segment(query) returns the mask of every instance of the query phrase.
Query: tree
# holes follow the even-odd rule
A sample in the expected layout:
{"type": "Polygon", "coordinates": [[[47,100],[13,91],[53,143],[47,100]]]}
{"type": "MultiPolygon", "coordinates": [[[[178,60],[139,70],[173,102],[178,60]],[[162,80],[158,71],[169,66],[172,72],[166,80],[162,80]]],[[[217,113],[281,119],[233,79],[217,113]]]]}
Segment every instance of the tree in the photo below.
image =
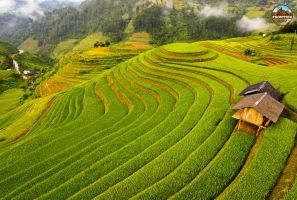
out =
{"type": "Polygon", "coordinates": [[[256,53],[255,50],[248,48],[244,50],[244,54],[250,56],[255,56],[256,53]]]}
{"type": "Polygon", "coordinates": [[[107,40],[105,42],[105,46],[108,47],[109,47],[111,43],[109,42],[111,41],[107,40]]]}

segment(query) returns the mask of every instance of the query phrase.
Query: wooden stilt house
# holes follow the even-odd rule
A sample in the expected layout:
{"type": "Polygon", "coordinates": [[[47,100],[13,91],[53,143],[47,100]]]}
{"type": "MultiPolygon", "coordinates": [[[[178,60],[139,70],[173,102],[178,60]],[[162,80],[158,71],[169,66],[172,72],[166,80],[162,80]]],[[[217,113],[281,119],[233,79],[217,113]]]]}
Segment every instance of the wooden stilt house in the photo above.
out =
{"type": "Polygon", "coordinates": [[[278,120],[284,108],[283,104],[279,102],[281,95],[268,81],[264,81],[264,82],[251,86],[242,91],[240,94],[245,96],[240,102],[232,108],[239,110],[232,117],[239,120],[237,125],[237,129],[245,131],[251,133],[257,133],[268,126],[271,122],[276,123],[278,120]]]}

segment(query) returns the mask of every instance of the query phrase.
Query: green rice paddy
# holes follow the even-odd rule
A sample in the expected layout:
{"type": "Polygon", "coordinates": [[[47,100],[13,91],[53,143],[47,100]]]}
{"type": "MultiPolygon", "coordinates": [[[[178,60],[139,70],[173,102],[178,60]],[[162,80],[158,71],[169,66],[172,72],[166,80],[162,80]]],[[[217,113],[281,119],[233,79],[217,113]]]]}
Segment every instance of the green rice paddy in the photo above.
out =
{"type": "MultiPolygon", "coordinates": [[[[284,67],[265,67],[236,58],[229,53],[239,53],[244,47],[236,45],[241,42],[244,46],[252,45],[252,41],[244,42],[236,39],[227,41],[203,42],[190,44],[178,43],[156,48],[140,54],[113,67],[109,67],[116,58],[104,58],[98,63],[90,57],[75,57],[71,62],[59,63],[63,66],[52,79],[69,84],[68,89],[39,98],[17,107],[12,103],[10,111],[0,115],[0,199],[163,199],[261,199],[272,198],[271,191],[288,199],[295,199],[297,188],[296,173],[288,179],[288,190],[284,193],[276,187],[283,176],[288,159],[292,159],[297,129],[297,125],[293,118],[285,116],[257,136],[234,130],[236,123],[232,116],[231,106],[240,100],[238,93],[247,86],[265,80],[270,81],[285,97],[283,102],[291,112],[297,115],[296,91],[297,71],[289,70],[284,67]],[[106,61],[106,71],[96,71],[98,66],[103,66],[106,61]],[[228,49],[228,55],[218,48],[228,49]],[[90,73],[79,73],[87,70],[90,73]]],[[[273,50],[265,49],[274,59],[279,57],[286,62],[294,63],[297,56],[284,51],[274,57],[273,50]]],[[[293,161],[289,168],[293,170],[297,165],[293,161]]]]}

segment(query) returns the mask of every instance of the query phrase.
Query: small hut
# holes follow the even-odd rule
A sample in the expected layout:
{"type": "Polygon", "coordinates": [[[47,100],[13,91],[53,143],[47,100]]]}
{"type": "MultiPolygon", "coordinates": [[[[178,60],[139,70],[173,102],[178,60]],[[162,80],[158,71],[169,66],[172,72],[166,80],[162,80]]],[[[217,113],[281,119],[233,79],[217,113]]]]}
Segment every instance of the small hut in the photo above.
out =
{"type": "Polygon", "coordinates": [[[25,75],[30,76],[37,76],[39,73],[39,71],[37,70],[30,71],[26,70],[22,73],[25,75]]]}
{"type": "Polygon", "coordinates": [[[253,85],[250,86],[243,90],[240,94],[240,95],[245,96],[260,93],[264,93],[266,92],[271,96],[278,101],[282,98],[282,97],[281,93],[277,90],[267,81],[263,81],[263,82],[253,85]]]}
{"type": "Polygon", "coordinates": [[[278,120],[284,108],[284,105],[271,96],[268,92],[259,93],[246,96],[237,104],[232,108],[239,111],[233,115],[233,118],[240,120],[237,125],[237,130],[243,130],[250,133],[257,133],[268,126],[271,122],[276,123],[278,120]]]}

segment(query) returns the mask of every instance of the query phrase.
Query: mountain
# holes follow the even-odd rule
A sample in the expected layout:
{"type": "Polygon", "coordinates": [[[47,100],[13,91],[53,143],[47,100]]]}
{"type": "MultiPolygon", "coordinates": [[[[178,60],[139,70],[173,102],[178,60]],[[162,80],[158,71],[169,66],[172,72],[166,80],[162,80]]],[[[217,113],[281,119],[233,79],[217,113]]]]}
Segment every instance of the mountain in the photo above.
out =
{"type": "MultiPolygon", "coordinates": [[[[4,38],[17,45],[28,39],[33,39],[38,45],[39,52],[48,55],[52,53],[55,48],[59,43],[69,39],[81,40],[89,35],[97,32],[101,32],[115,42],[121,41],[133,32],[146,31],[152,35],[152,43],[161,44],[177,41],[182,41],[212,39],[241,36],[248,35],[247,31],[243,31],[235,24],[246,14],[253,16],[261,15],[269,21],[271,18],[270,12],[273,7],[273,1],[255,0],[251,1],[243,0],[239,1],[229,0],[224,5],[217,0],[121,0],[109,1],[111,0],[91,0],[85,1],[78,7],[68,7],[52,10],[56,7],[69,5],[58,1],[46,1],[42,4],[42,8],[49,11],[43,11],[44,16],[35,19],[18,17],[7,24],[8,19],[12,18],[10,13],[0,17],[0,24],[5,27],[2,32],[0,30],[0,37],[4,38]]],[[[271,25],[266,25],[264,19],[263,26],[268,27],[271,25]]],[[[288,4],[292,4],[296,1],[288,1],[288,4]]],[[[23,0],[19,0],[20,4],[23,0]]]]}
{"type": "MultiPolygon", "coordinates": [[[[31,25],[37,19],[42,18],[45,13],[50,12],[56,9],[61,9],[67,7],[75,7],[79,5],[82,0],[70,0],[66,1],[56,0],[31,1],[26,0],[16,0],[7,2],[5,8],[0,10],[0,27],[1,25],[0,33],[0,37],[8,39],[16,30],[20,29],[24,29],[31,25]]],[[[0,6],[1,8],[1,3],[0,6]]]]}
{"type": "MultiPolygon", "coordinates": [[[[34,21],[25,26],[23,24],[17,24],[15,32],[11,35],[7,33],[4,37],[15,44],[19,44],[30,37],[38,41],[43,53],[48,54],[53,51],[56,45],[67,39],[78,39],[83,38],[95,32],[102,32],[114,42],[122,41],[127,35],[132,32],[146,31],[152,35],[154,43],[160,44],[176,40],[189,40],[205,38],[206,36],[210,38],[215,38],[227,36],[237,36],[242,34],[235,28],[234,21],[238,18],[232,17],[229,19],[215,19],[211,22],[199,18],[195,12],[194,7],[184,0],[180,1],[160,1],[118,0],[114,1],[104,0],[94,0],[81,3],[80,9],[68,7],[45,13],[45,16],[34,21]],[[215,28],[214,23],[221,24],[215,28]],[[209,24],[206,31],[205,23],[209,24]],[[185,5],[182,7],[177,5],[185,5]]],[[[240,14],[237,13],[239,18],[240,14]]]]}

